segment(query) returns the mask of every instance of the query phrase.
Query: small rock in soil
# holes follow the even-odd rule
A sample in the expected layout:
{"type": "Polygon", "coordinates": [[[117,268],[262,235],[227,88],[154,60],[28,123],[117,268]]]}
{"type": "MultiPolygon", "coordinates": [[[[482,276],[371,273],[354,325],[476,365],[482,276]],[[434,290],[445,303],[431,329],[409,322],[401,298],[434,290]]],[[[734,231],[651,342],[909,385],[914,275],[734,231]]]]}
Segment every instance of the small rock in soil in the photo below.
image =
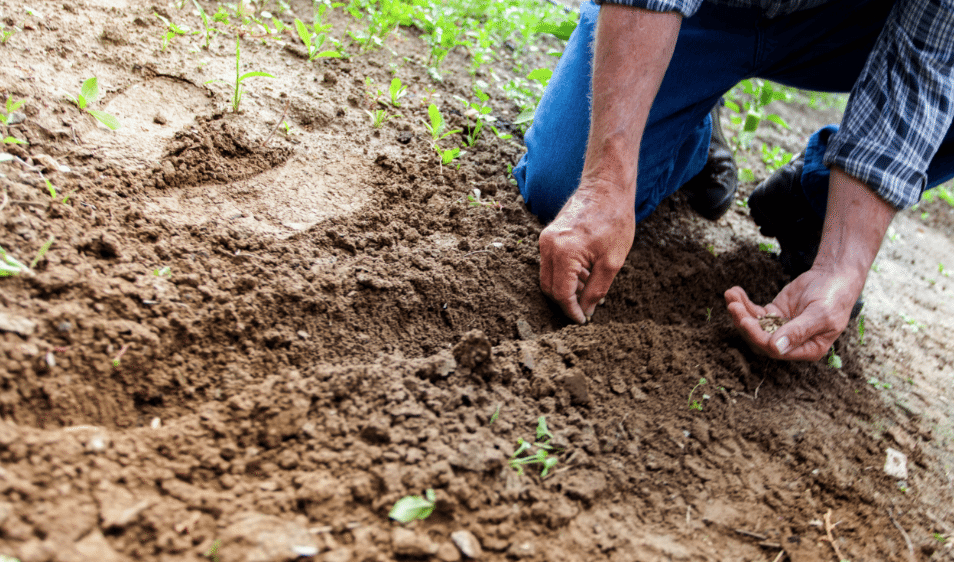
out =
{"type": "Polygon", "coordinates": [[[523,341],[532,340],[534,336],[532,329],[529,323],[521,318],[516,321],[516,327],[518,335],[523,341]]]}
{"type": "Polygon", "coordinates": [[[457,562],[461,560],[461,555],[457,548],[451,542],[445,542],[440,545],[435,556],[437,559],[443,562],[457,562]]]}
{"type": "Polygon", "coordinates": [[[438,551],[438,547],[427,537],[416,533],[408,529],[400,528],[395,528],[392,533],[392,549],[396,555],[403,556],[422,558],[434,555],[438,551]]]}
{"type": "Polygon", "coordinates": [[[884,468],[884,472],[890,476],[902,480],[906,480],[908,476],[907,466],[906,468],[907,458],[905,454],[893,448],[887,448],[886,453],[886,460],[884,468]]]}
{"type": "Polygon", "coordinates": [[[510,546],[507,551],[507,556],[519,559],[532,558],[536,556],[536,549],[535,545],[528,533],[522,532],[516,535],[517,539],[510,546]]]}
{"type": "Polygon", "coordinates": [[[461,530],[451,533],[451,539],[464,556],[471,559],[478,559],[482,554],[482,549],[479,541],[474,534],[466,530],[461,530]]]}
{"type": "Polygon", "coordinates": [[[0,312],[0,331],[12,332],[24,337],[28,337],[33,334],[37,325],[36,323],[26,318],[9,314],[4,312],[0,312]]]}
{"type": "Polygon", "coordinates": [[[246,513],[225,529],[221,536],[221,555],[223,560],[245,560],[249,562],[283,562],[296,559],[304,555],[312,556],[318,552],[319,547],[314,536],[304,527],[296,523],[283,520],[277,517],[255,513],[246,513]]]}
{"type": "Polygon", "coordinates": [[[491,354],[491,344],[489,340],[483,332],[479,330],[474,330],[465,334],[461,342],[454,346],[453,351],[454,356],[458,364],[465,367],[472,368],[481,364],[488,360],[491,354]]]}
{"type": "Polygon", "coordinates": [[[557,381],[569,393],[571,404],[578,405],[584,405],[589,404],[590,400],[586,376],[578,370],[573,369],[559,378],[557,381]]]}

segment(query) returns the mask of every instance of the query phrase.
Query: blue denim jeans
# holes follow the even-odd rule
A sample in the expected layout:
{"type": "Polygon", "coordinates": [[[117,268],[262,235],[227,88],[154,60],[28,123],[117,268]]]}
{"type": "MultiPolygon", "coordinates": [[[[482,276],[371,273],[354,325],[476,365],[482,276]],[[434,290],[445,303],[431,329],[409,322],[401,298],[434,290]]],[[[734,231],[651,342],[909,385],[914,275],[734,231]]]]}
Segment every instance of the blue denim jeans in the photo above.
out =
{"type": "MultiPolygon", "coordinates": [[[[665,199],[701,171],[707,159],[711,133],[710,110],[729,89],[744,78],[759,77],[803,89],[847,93],[856,80],[894,2],[890,0],[844,0],[776,19],[763,18],[757,10],[704,3],[697,13],[683,21],[675,51],[649,115],[639,155],[637,180],[636,221],[642,221],[665,199]]],[[[599,7],[588,0],[581,5],[580,23],[569,41],[537,109],[534,122],[525,137],[527,151],[513,171],[528,208],[544,222],[552,220],[578,186],[583,166],[590,117],[592,49],[599,7]]],[[[828,169],[821,163],[827,141],[836,126],[832,125],[815,133],[808,141],[802,185],[815,211],[824,217],[828,188],[828,169]]],[[[930,188],[954,177],[954,132],[952,128],[928,170],[930,188]]]]}

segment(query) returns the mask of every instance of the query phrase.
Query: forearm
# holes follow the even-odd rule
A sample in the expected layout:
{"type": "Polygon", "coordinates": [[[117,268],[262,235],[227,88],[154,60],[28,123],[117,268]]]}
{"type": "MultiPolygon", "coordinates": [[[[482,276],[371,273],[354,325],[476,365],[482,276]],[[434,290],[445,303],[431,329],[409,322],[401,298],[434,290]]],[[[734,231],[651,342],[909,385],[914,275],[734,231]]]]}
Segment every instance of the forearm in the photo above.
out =
{"type": "Polygon", "coordinates": [[[672,56],[681,23],[681,16],[675,12],[663,13],[607,4],[601,8],[596,36],[593,66],[593,94],[591,124],[581,185],[585,189],[593,189],[614,197],[621,205],[627,202],[632,205],[635,200],[637,165],[640,145],[650,109],[672,56]]]}
{"type": "Polygon", "coordinates": [[[892,206],[859,181],[837,168],[831,170],[827,212],[820,247],[813,268],[824,272],[841,274],[853,273],[854,280],[852,290],[860,294],[869,270],[877,254],[888,227],[896,212],[892,206]]]}

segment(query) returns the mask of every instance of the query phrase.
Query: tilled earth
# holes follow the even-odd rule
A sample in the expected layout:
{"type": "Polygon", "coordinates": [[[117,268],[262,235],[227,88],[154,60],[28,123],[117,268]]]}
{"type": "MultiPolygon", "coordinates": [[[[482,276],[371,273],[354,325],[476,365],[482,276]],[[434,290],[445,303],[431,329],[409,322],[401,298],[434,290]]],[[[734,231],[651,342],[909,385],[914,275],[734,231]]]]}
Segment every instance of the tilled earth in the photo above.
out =
{"type": "MultiPolygon", "coordinates": [[[[5,147],[18,161],[1,164],[0,246],[27,263],[51,236],[54,244],[30,275],[0,279],[0,553],[31,561],[279,561],[303,557],[326,561],[443,560],[837,560],[835,552],[852,560],[949,560],[954,539],[954,445],[951,322],[953,284],[938,265],[950,249],[954,212],[940,201],[899,217],[869,285],[864,342],[853,324],[835,346],[845,366],[779,363],[753,355],[733,331],[721,294],[736,283],[765,303],[787,282],[773,254],[758,250],[759,238],[741,206],[716,225],[701,225],[678,195],[638,228],[636,243],[604,306],[585,327],[573,326],[538,292],[538,221],[527,213],[506,172],[522,153],[518,138],[500,141],[488,129],[457,163],[441,167],[424,126],[427,102],[437,103],[455,129],[469,126],[455,95],[471,98],[465,51],[453,51],[437,83],[422,68],[427,53],[415,30],[400,30],[372,53],[308,63],[296,41],[242,41],[242,67],[278,77],[248,79],[240,114],[228,110],[229,81],[234,70],[234,37],[217,35],[205,51],[198,36],[177,37],[163,52],[157,12],[197,29],[195,15],[134,0],[34,3],[28,16],[20,4],[0,0],[0,18],[24,29],[0,46],[0,95],[26,100],[21,122],[1,130],[30,144],[5,147]],[[545,417],[558,463],[544,479],[532,464],[521,475],[508,465],[519,439],[533,440],[539,417],[545,417]],[[385,90],[393,73],[411,86],[399,116],[373,130],[366,77],[385,90]],[[94,74],[104,95],[96,106],[119,117],[123,128],[111,133],[63,99],[94,74]],[[387,517],[396,499],[434,489],[437,506],[430,518],[402,526],[387,517]],[[883,472],[888,447],[907,455],[905,480],[883,472]],[[41,173],[59,192],[52,202],[41,173]],[[467,201],[477,187],[482,205],[467,201]]],[[[518,114],[486,69],[482,71],[501,130],[518,114]]],[[[335,36],[360,25],[334,11],[335,36]]],[[[796,145],[803,132],[797,125],[784,142],[796,145]]]]}

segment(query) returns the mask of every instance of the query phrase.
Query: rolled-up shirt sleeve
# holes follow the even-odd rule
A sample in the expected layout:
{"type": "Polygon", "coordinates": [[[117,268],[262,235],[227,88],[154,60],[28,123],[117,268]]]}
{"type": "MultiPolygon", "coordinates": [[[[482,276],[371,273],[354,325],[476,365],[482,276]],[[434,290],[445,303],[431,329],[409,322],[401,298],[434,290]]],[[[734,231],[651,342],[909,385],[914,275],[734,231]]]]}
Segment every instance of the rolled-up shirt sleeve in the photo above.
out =
{"type": "Polygon", "coordinates": [[[896,3],[854,87],[839,131],[831,137],[824,158],[825,166],[836,166],[864,183],[897,209],[907,208],[918,202],[927,185],[927,169],[951,125],[954,112],[954,0],[903,0],[896,3]]]}
{"type": "Polygon", "coordinates": [[[613,4],[646,9],[651,11],[662,12],[677,12],[686,17],[693,15],[701,5],[703,0],[593,0],[598,4],[613,4]]]}

